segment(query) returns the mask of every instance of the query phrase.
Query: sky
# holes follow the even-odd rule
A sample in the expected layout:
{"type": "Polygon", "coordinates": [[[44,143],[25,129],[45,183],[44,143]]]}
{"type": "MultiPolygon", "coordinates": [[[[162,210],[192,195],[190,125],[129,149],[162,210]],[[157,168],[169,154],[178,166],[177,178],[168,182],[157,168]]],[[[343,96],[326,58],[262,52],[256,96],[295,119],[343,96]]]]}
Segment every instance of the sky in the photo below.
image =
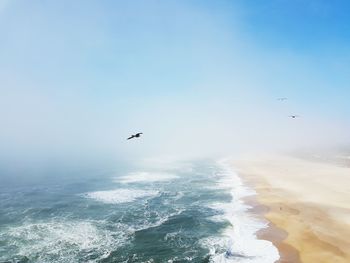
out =
{"type": "Polygon", "coordinates": [[[15,167],[29,165],[37,166],[54,162],[96,162],[160,156],[196,156],[221,155],[245,151],[307,148],[344,145],[350,143],[350,30],[350,1],[334,0],[260,0],[210,1],[203,0],[173,1],[89,1],[0,0],[0,163],[15,167]],[[125,141],[129,134],[144,131],[143,140],[125,141]],[[290,114],[301,115],[299,119],[289,119],[290,114]],[[277,97],[288,97],[288,101],[278,102],[277,97]]]}

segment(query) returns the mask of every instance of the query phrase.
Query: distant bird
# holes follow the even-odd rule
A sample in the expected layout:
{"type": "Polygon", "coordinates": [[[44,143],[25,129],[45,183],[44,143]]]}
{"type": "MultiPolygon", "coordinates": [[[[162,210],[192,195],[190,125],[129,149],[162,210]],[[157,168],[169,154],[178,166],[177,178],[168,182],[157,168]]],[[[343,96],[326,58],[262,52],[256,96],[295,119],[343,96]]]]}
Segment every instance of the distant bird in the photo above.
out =
{"type": "Polygon", "coordinates": [[[290,115],[289,117],[294,119],[300,117],[297,115],[290,115]]]}
{"type": "Polygon", "coordinates": [[[138,138],[142,135],[140,134],[144,134],[142,133],[143,132],[132,135],[128,138],[126,139],[129,140],[134,138],[138,138]]]}
{"type": "Polygon", "coordinates": [[[288,99],[289,98],[283,97],[279,98],[277,98],[277,100],[282,101],[284,101],[288,99]]]}

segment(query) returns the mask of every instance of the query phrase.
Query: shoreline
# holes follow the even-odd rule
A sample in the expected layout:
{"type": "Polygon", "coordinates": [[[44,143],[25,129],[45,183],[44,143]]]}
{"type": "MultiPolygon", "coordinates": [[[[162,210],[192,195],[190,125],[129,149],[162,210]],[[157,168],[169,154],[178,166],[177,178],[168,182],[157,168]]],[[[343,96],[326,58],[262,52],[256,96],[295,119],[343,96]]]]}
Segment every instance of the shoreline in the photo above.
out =
{"type": "Polygon", "coordinates": [[[278,262],[280,255],[277,247],[269,240],[258,238],[257,233],[262,229],[266,228],[268,221],[252,213],[253,205],[252,203],[248,203],[247,200],[250,199],[256,195],[256,193],[252,187],[244,183],[242,179],[232,168],[228,159],[220,160],[219,162],[224,172],[222,173],[223,177],[218,182],[223,189],[229,189],[232,199],[230,203],[222,205],[221,210],[224,211],[224,216],[231,226],[226,229],[224,233],[225,236],[229,237],[228,247],[225,253],[219,255],[213,259],[213,262],[232,262],[230,258],[239,259],[243,262],[260,263],[265,263],[278,262]]]}
{"type": "Polygon", "coordinates": [[[257,232],[257,238],[270,241],[279,249],[280,257],[279,263],[297,262],[313,262],[326,263],[330,262],[341,263],[350,262],[350,244],[346,238],[350,233],[349,215],[350,207],[350,198],[346,190],[346,180],[350,174],[350,169],[346,167],[340,167],[333,164],[320,163],[289,157],[275,157],[234,160],[230,163],[244,183],[253,188],[257,194],[254,199],[245,200],[252,208],[252,214],[263,217],[270,222],[269,227],[257,232]]]}
{"type": "MultiPolygon", "coordinates": [[[[256,191],[256,195],[250,196],[242,200],[251,207],[248,211],[253,217],[264,220],[268,221],[267,227],[261,229],[256,232],[256,238],[269,241],[278,249],[280,258],[273,263],[301,263],[299,253],[297,249],[288,244],[283,241],[288,237],[288,233],[283,229],[278,227],[269,220],[265,215],[271,210],[268,206],[258,202],[258,194],[256,191]]],[[[253,189],[255,189],[253,184],[242,178],[243,183],[253,189]]]]}

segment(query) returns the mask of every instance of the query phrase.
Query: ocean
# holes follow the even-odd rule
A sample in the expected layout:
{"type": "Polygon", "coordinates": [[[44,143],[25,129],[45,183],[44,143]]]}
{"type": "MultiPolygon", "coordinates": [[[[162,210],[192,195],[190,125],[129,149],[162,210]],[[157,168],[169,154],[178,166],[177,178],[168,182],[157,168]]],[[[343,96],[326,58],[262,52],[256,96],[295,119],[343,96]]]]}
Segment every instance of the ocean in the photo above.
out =
{"type": "Polygon", "coordinates": [[[116,169],[86,177],[82,174],[75,176],[74,180],[64,179],[49,183],[43,182],[24,186],[0,187],[0,262],[148,262],[253,262],[264,263],[276,261],[279,257],[278,251],[270,242],[256,239],[256,231],[267,226],[266,222],[254,217],[248,212],[249,206],[242,202],[242,198],[255,193],[243,185],[239,177],[231,170],[226,161],[197,160],[189,162],[165,162],[160,165],[140,165],[126,169],[116,169]]]}

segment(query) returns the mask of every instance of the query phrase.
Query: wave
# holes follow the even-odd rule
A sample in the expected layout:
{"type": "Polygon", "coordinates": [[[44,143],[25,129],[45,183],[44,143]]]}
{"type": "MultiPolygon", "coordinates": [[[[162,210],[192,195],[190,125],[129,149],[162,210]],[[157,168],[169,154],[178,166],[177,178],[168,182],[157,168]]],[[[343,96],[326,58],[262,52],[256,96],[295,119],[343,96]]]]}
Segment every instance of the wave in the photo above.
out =
{"type": "Polygon", "coordinates": [[[178,177],[177,175],[169,173],[149,172],[134,172],[136,173],[131,173],[126,176],[120,178],[116,178],[115,181],[119,183],[119,182],[123,183],[127,183],[146,182],[150,182],[167,181],[175,179],[179,178],[178,177]]]}
{"type": "Polygon", "coordinates": [[[243,202],[242,198],[256,194],[253,190],[246,187],[236,173],[232,171],[230,166],[227,160],[223,160],[218,162],[222,169],[221,178],[216,187],[220,189],[229,189],[232,197],[231,203],[216,203],[211,207],[223,211],[222,219],[230,222],[231,226],[223,233],[224,237],[219,238],[215,237],[209,238],[202,240],[202,244],[210,250],[211,258],[211,262],[219,263],[224,262],[230,262],[269,263],[274,262],[280,258],[279,253],[276,247],[269,241],[257,239],[256,232],[267,227],[267,222],[252,217],[247,211],[251,207],[243,202]],[[225,248],[223,252],[221,248],[225,248]]]}
{"type": "Polygon", "coordinates": [[[53,220],[49,222],[26,223],[20,226],[11,227],[1,234],[0,238],[6,242],[9,254],[23,257],[40,262],[75,262],[78,257],[86,262],[91,258],[100,260],[109,256],[110,253],[118,247],[126,243],[131,233],[126,225],[119,224],[114,226],[113,230],[106,230],[104,221],[67,221],[53,220]]]}
{"type": "Polygon", "coordinates": [[[150,220],[150,219],[145,213],[145,220],[138,225],[133,227],[135,232],[140,231],[142,231],[157,227],[162,225],[167,222],[168,222],[169,219],[180,214],[185,210],[183,209],[178,209],[173,212],[165,214],[160,213],[156,212],[157,216],[154,220],[150,220]]]}
{"type": "Polygon", "coordinates": [[[138,199],[146,197],[151,197],[156,196],[159,192],[157,191],[151,190],[147,190],[125,189],[114,189],[116,190],[90,192],[82,195],[84,196],[84,197],[96,200],[104,203],[111,204],[115,204],[132,202],[138,199]]]}

